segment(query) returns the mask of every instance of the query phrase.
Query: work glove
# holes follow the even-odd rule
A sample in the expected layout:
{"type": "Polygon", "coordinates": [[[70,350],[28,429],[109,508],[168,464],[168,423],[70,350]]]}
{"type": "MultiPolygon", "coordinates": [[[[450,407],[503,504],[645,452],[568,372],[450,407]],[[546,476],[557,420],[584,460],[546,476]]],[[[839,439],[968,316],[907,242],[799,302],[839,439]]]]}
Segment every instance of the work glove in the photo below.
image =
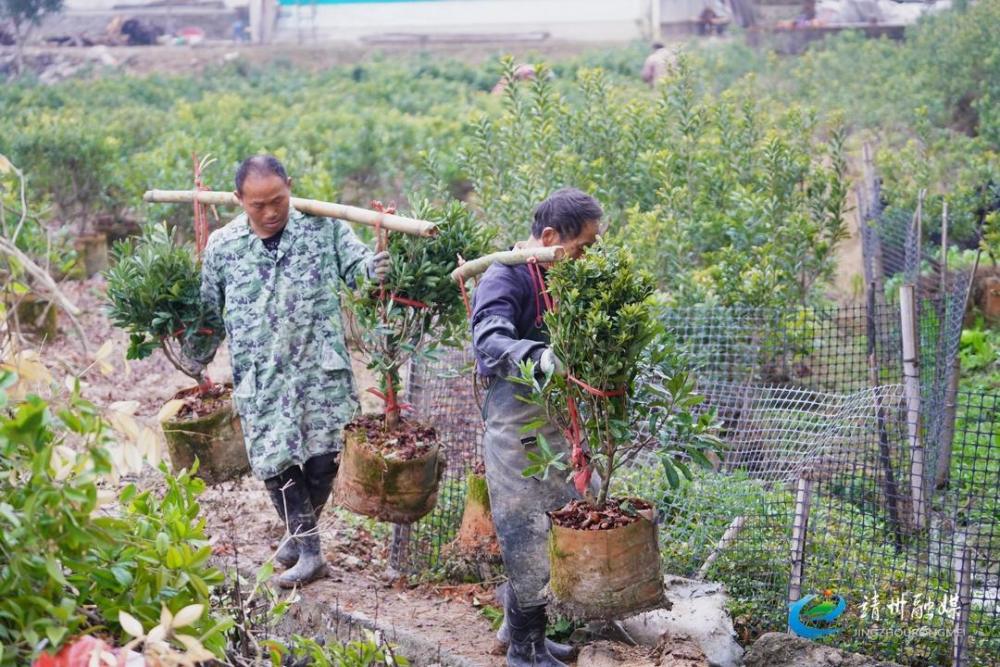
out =
{"type": "Polygon", "coordinates": [[[368,278],[379,283],[384,283],[389,274],[391,266],[391,259],[388,251],[382,251],[375,254],[368,260],[367,269],[368,278]]]}
{"type": "Polygon", "coordinates": [[[539,359],[539,370],[547,377],[551,377],[554,375],[565,376],[567,372],[564,364],[555,354],[551,347],[546,347],[539,359]]]}

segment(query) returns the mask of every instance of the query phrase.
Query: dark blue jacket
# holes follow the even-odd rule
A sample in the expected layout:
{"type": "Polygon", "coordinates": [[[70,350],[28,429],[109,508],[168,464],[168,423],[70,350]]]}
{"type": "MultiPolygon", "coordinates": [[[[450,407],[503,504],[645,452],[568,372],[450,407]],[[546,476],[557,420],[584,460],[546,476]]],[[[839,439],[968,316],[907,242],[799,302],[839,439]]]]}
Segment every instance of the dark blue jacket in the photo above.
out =
{"type": "Polygon", "coordinates": [[[527,265],[507,266],[495,262],[484,274],[475,290],[472,319],[473,346],[479,375],[486,377],[505,377],[518,374],[517,363],[529,359],[537,362],[549,339],[543,324],[539,325],[538,318],[545,308],[541,292],[537,288],[527,265]]]}

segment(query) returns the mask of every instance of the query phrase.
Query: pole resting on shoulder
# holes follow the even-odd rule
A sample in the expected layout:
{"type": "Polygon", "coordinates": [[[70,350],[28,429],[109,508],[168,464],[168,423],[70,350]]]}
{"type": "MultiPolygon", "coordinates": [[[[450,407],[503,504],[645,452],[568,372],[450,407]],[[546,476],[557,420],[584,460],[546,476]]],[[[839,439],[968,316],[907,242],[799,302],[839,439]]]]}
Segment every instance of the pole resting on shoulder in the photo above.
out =
{"type": "MultiPolygon", "coordinates": [[[[340,219],[373,227],[380,226],[385,229],[417,236],[428,237],[434,236],[437,232],[435,224],[428,221],[392,214],[382,213],[364,208],[317,200],[292,197],[290,202],[292,207],[306,214],[340,219]]],[[[168,190],[154,190],[146,191],[142,199],[148,203],[191,203],[197,200],[201,204],[238,207],[240,205],[234,193],[218,191],[168,190]]]]}
{"type": "Polygon", "coordinates": [[[532,261],[544,263],[549,263],[557,261],[563,258],[565,252],[562,246],[548,246],[544,247],[521,249],[493,253],[465,262],[451,273],[451,278],[457,282],[461,283],[484,272],[494,263],[500,263],[506,265],[519,265],[528,263],[532,261]]]}

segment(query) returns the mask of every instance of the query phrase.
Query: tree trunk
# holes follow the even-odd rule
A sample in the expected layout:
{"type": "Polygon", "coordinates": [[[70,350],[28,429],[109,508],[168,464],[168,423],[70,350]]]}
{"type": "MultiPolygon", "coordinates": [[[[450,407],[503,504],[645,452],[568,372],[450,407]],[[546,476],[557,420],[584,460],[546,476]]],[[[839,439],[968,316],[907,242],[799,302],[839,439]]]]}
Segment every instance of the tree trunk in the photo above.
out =
{"type": "Polygon", "coordinates": [[[401,410],[397,393],[397,389],[399,386],[399,369],[393,368],[386,373],[384,378],[385,384],[385,405],[384,422],[386,431],[391,432],[399,428],[401,418],[400,414],[401,410]]]}
{"type": "Polygon", "coordinates": [[[601,480],[601,485],[596,505],[596,509],[600,510],[604,507],[608,497],[613,469],[614,469],[614,458],[615,452],[613,447],[609,447],[606,466],[603,477],[601,480]]]}

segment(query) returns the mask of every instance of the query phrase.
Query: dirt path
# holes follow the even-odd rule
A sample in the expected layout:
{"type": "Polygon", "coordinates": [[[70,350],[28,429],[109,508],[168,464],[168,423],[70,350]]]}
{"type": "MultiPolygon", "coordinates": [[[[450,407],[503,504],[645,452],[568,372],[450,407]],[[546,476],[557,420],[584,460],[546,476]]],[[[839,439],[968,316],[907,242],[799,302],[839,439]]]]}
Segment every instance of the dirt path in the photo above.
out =
{"type": "MultiPolygon", "coordinates": [[[[387,580],[390,527],[334,509],[326,512],[320,524],[325,554],[331,566],[331,576],[300,591],[303,603],[326,605],[375,621],[384,627],[397,628],[483,667],[505,664],[503,660],[489,654],[494,645],[493,631],[473,599],[492,603],[492,590],[469,586],[409,586],[405,579],[387,580]]],[[[79,319],[89,339],[90,353],[85,352],[64,314],[60,316],[63,334],[40,348],[43,360],[60,378],[66,372],[76,373],[90,365],[95,351],[107,340],[113,341],[112,373],[103,376],[95,367],[85,374],[84,396],[99,405],[128,400],[138,401],[137,418],[155,428],[155,413],[178,390],[191,385],[191,380],[173,368],[159,352],[142,361],[124,361],[127,336],[112,326],[104,313],[104,280],[98,277],[85,281],[63,283],[62,290],[83,312],[79,319]]],[[[269,557],[284,531],[261,482],[248,478],[207,488],[200,501],[218,566],[253,574],[269,557]]],[[[213,379],[226,380],[231,377],[228,354],[223,348],[208,370],[213,379]]],[[[361,387],[373,385],[371,376],[355,354],[356,380],[361,387]]],[[[150,470],[141,477],[140,484],[156,485],[157,475],[150,470]]],[[[368,411],[378,408],[377,398],[365,394],[363,400],[368,411]]]]}
{"type": "Polygon", "coordinates": [[[856,302],[863,299],[864,291],[864,266],[863,249],[859,224],[858,211],[855,206],[845,217],[845,223],[850,236],[839,244],[836,251],[837,263],[833,284],[836,292],[837,300],[842,303],[856,302]]]}
{"type": "MultiPolygon", "coordinates": [[[[325,513],[320,528],[326,557],[331,569],[329,577],[311,584],[300,591],[302,610],[317,604],[372,621],[389,630],[396,629],[418,636],[426,643],[485,667],[501,666],[505,661],[490,654],[495,645],[493,629],[479,610],[479,601],[492,603],[492,589],[469,585],[432,585],[410,586],[404,578],[388,579],[388,528],[334,509],[325,513]]],[[[224,484],[208,489],[200,500],[220,566],[252,574],[269,558],[284,530],[260,482],[246,479],[239,482],[224,484]]]]}

